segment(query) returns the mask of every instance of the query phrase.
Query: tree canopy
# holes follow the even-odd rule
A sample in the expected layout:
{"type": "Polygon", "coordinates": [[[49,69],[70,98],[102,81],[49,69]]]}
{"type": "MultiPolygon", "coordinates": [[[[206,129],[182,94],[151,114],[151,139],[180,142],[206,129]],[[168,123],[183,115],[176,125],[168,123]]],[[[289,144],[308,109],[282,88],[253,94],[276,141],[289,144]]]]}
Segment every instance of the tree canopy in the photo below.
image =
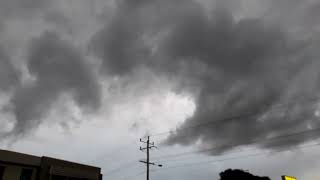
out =
{"type": "Polygon", "coordinates": [[[228,169],[220,173],[220,180],[270,180],[270,178],[268,177],[264,177],[256,176],[250,173],[243,170],[237,169],[228,169]]]}

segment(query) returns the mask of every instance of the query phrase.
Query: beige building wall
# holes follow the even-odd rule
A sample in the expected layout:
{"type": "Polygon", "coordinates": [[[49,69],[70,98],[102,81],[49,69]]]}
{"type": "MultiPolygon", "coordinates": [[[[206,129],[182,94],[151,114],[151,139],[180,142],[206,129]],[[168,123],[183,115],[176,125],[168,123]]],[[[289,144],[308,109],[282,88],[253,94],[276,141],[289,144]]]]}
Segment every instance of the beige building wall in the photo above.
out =
{"type": "Polygon", "coordinates": [[[3,177],[3,180],[19,180],[20,178],[21,168],[16,166],[4,166],[6,167],[5,170],[3,177]]]}
{"type": "Polygon", "coordinates": [[[23,169],[33,169],[32,180],[49,180],[51,175],[57,175],[66,177],[82,179],[101,180],[102,177],[100,168],[81,164],[76,163],[58,159],[47,157],[39,157],[31,155],[9,151],[4,150],[0,150],[0,165],[5,167],[5,169],[2,180],[19,180],[23,169]]]}
{"type": "Polygon", "coordinates": [[[36,166],[40,166],[41,160],[41,158],[36,156],[24,154],[23,153],[11,152],[13,151],[0,150],[0,159],[1,161],[15,163],[29,165],[36,166]]]}
{"type": "Polygon", "coordinates": [[[3,180],[20,180],[20,178],[21,172],[23,168],[27,169],[31,169],[33,170],[32,179],[32,180],[36,180],[37,173],[37,169],[35,168],[26,167],[22,166],[10,165],[4,164],[0,164],[0,165],[5,167],[5,171],[3,176],[3,180]]]}

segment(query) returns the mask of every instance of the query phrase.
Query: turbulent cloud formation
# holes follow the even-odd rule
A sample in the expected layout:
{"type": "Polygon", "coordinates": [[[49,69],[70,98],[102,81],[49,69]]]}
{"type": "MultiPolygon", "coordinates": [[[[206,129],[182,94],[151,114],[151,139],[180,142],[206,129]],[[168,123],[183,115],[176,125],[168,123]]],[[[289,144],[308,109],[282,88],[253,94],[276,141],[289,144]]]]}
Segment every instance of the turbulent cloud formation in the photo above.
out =
{"type": "MultiPolygon", "coordinates": [[[[208,68],[208,72],[198,79],[200,83],[200,94],[197,101],[197,110],[193,117],[186,121],[179,131],[169,137],[168,143],[178,143],[189,144],[201,139],[206,147],[221,147],[218,152],[230,149],[237,146],[249,144],[262,140],[270,136],[280,135],[299,130],[304,130],[310,127],[318,127],[319,121],[312,115],[314,110],[312,106],[301,105],[302,102],[313,97],[318,97],[319,80],[315,77],[319,75],[311,66],[319,66],[317,59],[312,57],[306,59],[297,57],[306,55],[308,48],[316,49],[318,45],[307,47],[296,47],[300,43],[278,28],[270,27],[259,19],[244,19],[236,22],[227,16],[216,14],[212,21],[208,21],[203,17],[195,20],[191,18],[173,31],[167,43],[168,51],[171,57],[175,59],[191,59],[205,64],[208,68]],[[285,103],[296,101],[292,107],[283,108],[280,114],[273,107],[285,103]],[[183,128],[213,122],[206,127],[183,130],[183,128]],[[310,81],[312,77],[312,83],[302,87],[293,87],[293,84],[310,81]],[[233,116],[243,116],[230,121],[223,120],[233,116]],[[283,114],[286,110],[289,114],[283,114]],[[292,118],[290,113],[295,114],[292,118]]],[[[287,140],[283,145],[297,144],[315,136],[300,137],[293,141],[287,140]]],[[[258,145],[267,146],[280,145],[277,143],[263,142],[258,145]]]]}
{"type": "Polygon", "coordinates": [[[166,62],[168,62],[166,58],[159,60],[159,54],[155,55],[163,33],[165,34],[174,24],[183,19],[187,15],[187,11],[193,12],[198,9],[200,5],[192,1],[186,1],[182,4],[175,0],[171,1],[152,1],[136,0],[134,1],[119,1],[116,12],[110,22],[106,22],[105,27],[94,36],[90,44],[90,50],[102,59],[102,66],[105,72],[110,75],[120,75],[131,74],[134,69],[141,67],[147,67],[154,70],[158,68],[166,62]],[[180,6],[178,9],[172,8],[180,6]]]}
{"type": "Polygon", "coordinates": [[[1,9],[0,15],[3,17],[9,17],[7,16],[18,17],[16,16],[22,17],[24,16],[33,14],[43,8],[50,3],[49,2],[48,0],[2,0],[0,3],[0,11],[1,9]]]}
{"type": "Polygon", "coordinates": [[[28,57],[27,66],[31,75],[35,77],[34,81],[19,88],[13,98],[12,103],[14,106],[14,113],[16,117],[16,124],[12,132],[12,133],[17,134],[25,133],[34,128],[42,121],[52,105],[61,94],[70,94],[77,104],[86,109],[94,109],[99,107],[100,103],[100,88],[93,73],[91,72],[82,55],[70,44],[61,38],[54,32],[46,32],[39,37],[33,40],[30,46],[28,57]]]}
{"type": "MultiPolygon", "coordinates": [[[[107,23],[106,27],[93,37],[91,49],[98,57],[102,58],[102,65],[109,73],[114,74],[118,74],[122,75],[130,72],[132,68],[141,62],[143,62],[143,59],[139,60],[138,56],[143,52],[143,43],[140,38],[139,31],[137,28],[139,28],[139,22],[129,20],[128,16],[132,15],[136,16],[130,9],[122,11],[125,13],[116,14],[115,18],[111,22],[107,23]]],[[[144,58],[143,55],[139,58],[144,58]]]]}
{"type": "MultiPolygon", "coordinates": [[[[151,69],[155,72],[173,79],[180,85],[177,92],[187,92],[196,98],[197,109],[192,118],[186,120],[184,124],[178,128],[176,133],[171,134],[167,140],[167,144],[191,144],[201,140],[203,147],[222,147],[213,153],[220,153],[238,146],[255,143],[257,145],[270,148],[294,145],[320,136],[315,134],[296,137],[285,142],[276,142],[256,141],[263,139],[296,131],[319,127],[319,120],[315,115],[319,86],[318,60],[319,54],[316,50],[319,46],[319,42],[315,39],[306,38],[298,31],[291,32],[295,22],[281,24],[281,18],[270,16],[280,12],[276,6],[290,3],[286,1],[277,2],[273,1],[269,10],[264,16],[253,18],[242,17],[238,20],[222,2],[223,7],[215,7],[213,11],[208,13],[204,8],[194,1],[185,1],[181,4],[177,1],[123,1],[111,23],[107,24],[105,28],[96,35],[93,41],[94,52],[100,57],[105,68],[112,75],[121,75],[131,74],[133,69],[141,66],[151,69]],[[208,124],[208,122],[214,124],[199,128],[187,128],[200,124],[208,124]],[[235,116],[242,116],[231,120],[224,120],[235,116]]],[[[292,2],[291,6],[305,10],[312,7],[307,2],[302,8],[301,2],[292,2]]]]}
{"type": "Polygon", "coordinates": [[[6,91],[10,89],[15,86],[18,82],[18,75],[16,72],[16,71],[11,63],[10,58],[4,51],[0,46],[0,90],[6,91]]]}
{"type": "MultiPolygon", "coordinates": [[[[58,97],[67,94],[83,109],[96,109],[100,106],[101,90],[98,79],[109,80],[114,77],[125,84],[153,84],[149,77],[142,77],[146,74],[168,80],[174,92],[192,96],[196,104],[196,110],[192,117],[188,119],[169,136],[165,143],[187,145],[200,142],[202,148],[219,147],[214,153],[222,153],[235,147],[251,144],[267,148],[287,147],[320,137],[316,133],[295,137],[285,142],[261,141],[266,138],[319,127],[319,110],[318,99],[320,86],[319,75],[319,25],[312,19],[318,19],[320,3],[313,0],[302,1],[276,0],[265,2],[254,0],[218,0],[214,1],[200,0],[127,0],[115,1],[114,14],[103,12],[106,22],[84,30],[80,27],[88,26],[83,19],[101,22],[101,17],[95,13],[87,13],[88,17],[79,16],[82,11],[74,11],[70,2],[66,8],[63,1],[51,6],[52,1],[27,0],[0,1],[0,14],[4,17],[18,17],[33,19],[34,26],[39,26],[42,35],[31,40],[27,47],[11,46],[21,53],[26,52],[27,56],[25,67],[31,78],[26,81],[20,80],[10,61],[11,57],[20,58],[25,56],[14,56],[0,50],[0,90],[7,90],[15,86],[11,102],[16,122],[12,134],[26,133],[43,121],[58,97]],[[100,74],[94,74],[91,66],[87,64],[87,52],[81,52],[83,44],[88,45],[90,61],[101,61],[100,74]],[[49,6],[47,14],[37,11],[49,6]],[[187,128],[200,124],[208,124],[197,128],[187,128]],[[74,47],[75,42],[80,48],[74,47]]],[[[33,26],[33,33],[22,41],[29,42],[28,38],[39,35],[33,26]]],[[[6,23],[0,23],[8,33],[10,29],[6,23]]],[[[142,93],[148,93],[147,88],[137,88],[142,93]]],[[[123,92],[133,90],[123,86],[123,92]]],[[[10,25],[19,24],[21,18],[10,25]]]]}

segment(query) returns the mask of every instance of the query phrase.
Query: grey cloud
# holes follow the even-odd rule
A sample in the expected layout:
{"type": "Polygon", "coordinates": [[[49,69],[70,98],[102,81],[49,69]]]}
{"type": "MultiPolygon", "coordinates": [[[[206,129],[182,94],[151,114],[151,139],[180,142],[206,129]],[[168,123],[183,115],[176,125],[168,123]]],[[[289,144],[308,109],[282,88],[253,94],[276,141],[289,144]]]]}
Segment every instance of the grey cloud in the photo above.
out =
{"type": "Polygon", "coordinates": [[[24,17],[29,16],[37,12],[38,12],[49,4],[50,1],[46,0],[1,0],[0,3],[0,15],[3,17],[24,17]]]}
{"type": "Polygon", "coordinates": [[[9,90],[13,87],[17,85],[19,80],[18,74],[16,70],[10,60],[10,58],[4,51],[0,46],[0,90],[4,90],[5,91],[9,90]]]}
{"type": "Polygon", "coordinates": [[[143,61],[138,59],[139,54],[143,53],[143,47],[140,35],[139,36],[138,22],[129,20],[131,15],[135,16],[135,14],[130,13],[130,9],[129,12],[124,13],[117,16],[109,23],[99,32],[93,37],[91,49],[98,56],[102,58],[102,64],[107,73],[116,74],[124,74],[130,72],[131,68],[135,66],[143,61]]]}
{"type": "Polygon", "coordinates": [[[159,35],[158,34],[172,26],[187,15],[186,10],[194,11],[200,5],[191,1],[186,1],[182,4],[176,0],[170,1],[166,0],[162,2],[160,1],[151,1],[137,0],[135,1],[120,1],[118,4],[117,10],[113,17],[99,32],[94,35],[90,44],[90,51],[92,52],[102,59],[103,70],[108,74],[115,75],[121,75],[130,74],[136,68],[143,66],[158,66],[166,62],[157,62],[155,57],[152,53],[152,48],[147,42],[159,35]],[[180,8],[174,8],[178,6],[180,8]]]}
{"type": "Polygon", "coordinates": [[[210,21],[188,20],[174,32],[167,43],[168,51],[173,58],[186,59],[195,59],[202,62],[210,67],[216,77],[211,77],[212,73],[203,80],[202,78],[201,92],[197,102],[197,110],[192,118],[188,119],[178,132],[170,135],[167,143],[172,144],[176,143],[189,144],[201,139],[205,147],[223,147],[212,153],[220,153],[238,146],[254,143],[260,146],[272,148],[278,148],[280,144],[284,146],[295,145],[311,139],[318,138],[319,134],[295,137],[295,139],[274,143],[260,142],[256,139],[264,139],[272,135],[279,135],[301,130],[308,129],[308,125],[314,128],[319,127],[318,118],[314,116],[314,106],[299,105],[299,97],[309,98],[318,97],[319,81],[319,73],[314,69],[310,69],[310,66],[319,66],[316,58],[320,55],[310,53],[319,47],[319,43],[308,41],[309,47],[297,49],[296,45],[300,42],[284,32],[286,27],[271,27],[260,19],[250,20],[244,19],[236,22],[218,15],[216,20],[210,21]],[[293,107],[288,107],[286,116],[274,112],[273,107],[279,104],[287,103],[289,101],[297,101],[293,107]],[[215,122],[214,125],[192,130],[182,130],[186,127],[207,122],[215,122]],[[226,118],[241,114],[245,115],[230,122],[220,121],[226,118]],[[304,81],[309,81],[312,77],[312,83],[302,87],[290,87],[297,83],[302,85],[304,81]],[[309,53],[308,59],[298,57],[309,53]],[[316,73],[307,75],[309,70],[316,73]],[[254,113],[250,117],[246,116],[247,113],[254,113]],[[290,92],[295,91],[294,96],[290,92]],[[306,93],[304,88],[308,89],[306,93]]]}
{"type": "Polygon", "coordinates": [[[71,44],[62,39],[55,32],[46,32],[40,37],[32,40],[28,53],[27,67],[36,80],[30,84],[22,85],[16,92],[12,99],[12,103],[14,107],[14,113],[16,117],[16,124],[11,134],[22,134],[27,133],[38,125],[43,120],[55,101],[63,94],[67,93],[70,94],[78,105],[86,110],[94,110],[100,106],[100,87],[95,77],[85,60],[82,54],[75,49],[71,44]]]}
{"type": "MultiPolygon", "coordinates": [[[[92,48],[94,53],[102,59],[103,67],[112,75],[132,75],[132,69],[142,66],[176,81],[181,85],[178,92],[186,92],[192,94],[196,99],[197,108],[195,114],[190,118],[167,139],[167,144],[192,144],[201,139],[204,147],[212,147],[219,146],[223,148],[213,153],[220,153],[238,146],[247,145],[259,138],[263,139],[271,136],[284,134],[299,130],[319,127],[318,118],[314,116],[315,102],[305,102],[306,99],[319,97],[319,92],[318,54],[319,43],[317,39],[306,39],[302,36],[304,31],[292,34],[290,29],[294,23],[280,23],[283,19],[269,15],[251,19],[245,17],[239,20],[235,20],[231,11],[227,8],[215,7],[213,13],[207,14],[203,7],[193,1],[154,1],[134,3],[123,1],[112,21],[93,38],[92,48]],[[215,122],[215,126],[209,126],[198,129],[184,129],[187,127],[208,122],[215,122]],[[249,117],[244,117],[236,119],[230,122],[219,121],[229,117],[249,113],[253,114],[249,117]],[[152,45],[145,43],[144,38],[156,37],[163,32],[160,40],[154,41],[152,45]],[[281,108],[274,108],[284,104],[281,108]]],[[[300,136],[293,140],[281,143],[285,147],[294,145],[320,137],[316,134],[305,136],[300,136]]],[[[302,11],[301,16],[305,15],[308,8],[297,1],[291,2],[291,6],[302,11]]],[[[278,2],[273,1],[271,10],[267,13],[281,12],[277,6],[289,3],[285,1],[278,2]]],[[[279,143],[270,143],[263,142],[254,144],[261,147],[272,148],[279,148],[279,143]]],[[[302,26],[299,22],[296,26],[302,26]]],[[[284,15],[286,20],[289,16],[284,15]]]]}
{"type": "Polygon", "coordinates": [[[60,12],[54,11],[50,11],[45,14],[44,19],[45,21],[54,25],[59,28],[61,28],[68,33],[72,33],[73,29],[74,28],[70,25],[71,19],[70,19],[66,17],[60,12]]]}
{"type": "Polygon", "coordinates": [[[223,147],[212,153],[223,152],[237,146],[245,145],[253,143],[262,147],[277,148],[283,146],[295,145],[311,139],[318,138],[319,134],[295,137],[295,139],[274,143],[258,142],[257,139],[264,139],[272,135],[280,135],[295,131],[308,129],[308,125],[314,128],[319,127],[318,119],[314,115],[314,106],[299,105],[299,97],[309,98],[320,96],[317,92],[319,87],[319,73],[314,69],[310,69],[310,66],[319,66],[316,58],[320,55],[310,53],[320,45],[309,40],[309,47],[296,49],[296,45],[302,43],[285,33],[287,27],[272,27],[260,19],[249,20],[245,19],[235,22],[218,14],[213,21],[202,21],[189,19],[173,33],[166,45],[171,56],[181,59],[195,59],[202,62],[210,67],[216,77],[209,76],[204,79],[200,78],[202,82],[200,95],[197,102],[197,110],[192,118],[188,119],[178,132],[170,135],[167,143],[172,144],[176,143],[189,144],[201,139],[206,147],[223,147]],[[297,101],[295,105],[282,110],[290,112],[285,116],[275,113],[273,107],[279,104],[287,103],[289,101],[297,101]],[[182,130],[186,127],[207,122],[215,122],[214,125],[192,130],[182,130]],[[219,120],[242,114],[245,116],[229,122],[219,120]],[[312,83],[302,87],[291,87],[292,83],[303,85],[303,81],[309,81],[312,77],[312,83]],[[298,58],[309,53],[308,59],[298,58]],[[309,70],[316,74],[306,75],[309,70]],[[248,112],[254,114],[247,117],[248,112]],[[309,92],[304,92],[305,87],[309,92]],[[294,96],[290,92],[295,91],[294,96]]]}

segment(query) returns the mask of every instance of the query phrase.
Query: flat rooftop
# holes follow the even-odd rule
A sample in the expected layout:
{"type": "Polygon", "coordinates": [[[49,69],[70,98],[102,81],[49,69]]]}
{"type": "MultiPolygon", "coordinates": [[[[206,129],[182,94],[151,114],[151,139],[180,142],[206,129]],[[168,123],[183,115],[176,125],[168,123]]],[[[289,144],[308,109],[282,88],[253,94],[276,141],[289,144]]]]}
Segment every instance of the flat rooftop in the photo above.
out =
{"type": "Polygon", "coordinates": [[[27,165],[36,166],[40,166],[41,162],[41,157],[26,154],[12,151],[5,150],[1,150],[0,148],[0,161],[3,162],[7,162],[20,164],[27,165]]]}
{"type": "Polygon", "coordinates": [[[11,151],[7,150],[1,150],[0,148],[0,162],[4,162],[15,163],[24,165],[35,166],[40,166],[43,160],[47,164],[54,164],[65,165],[74,167],[78,167],[95,170],[101,170],[101,168],[93,166],[64,160],[50,157],[42,156],[42,157],[26,154],[18,152],[11,151]]]}

